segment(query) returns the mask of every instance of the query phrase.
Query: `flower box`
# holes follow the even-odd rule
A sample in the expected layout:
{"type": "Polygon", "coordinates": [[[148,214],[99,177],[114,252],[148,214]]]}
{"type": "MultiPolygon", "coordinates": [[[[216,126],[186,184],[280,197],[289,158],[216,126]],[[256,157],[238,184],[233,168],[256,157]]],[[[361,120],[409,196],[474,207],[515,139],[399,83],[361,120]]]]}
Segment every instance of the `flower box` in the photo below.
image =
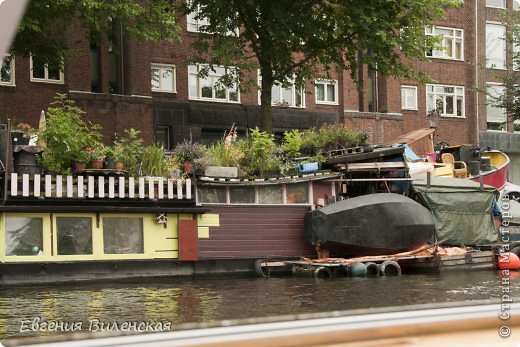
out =
{"type": "Polygon", "coordinates": [[[204,175],[210,177],[221,177],[234,178],[238,177],[238,168],[236,167],[213,166],[208,166],[204,171],[204,175]]]}

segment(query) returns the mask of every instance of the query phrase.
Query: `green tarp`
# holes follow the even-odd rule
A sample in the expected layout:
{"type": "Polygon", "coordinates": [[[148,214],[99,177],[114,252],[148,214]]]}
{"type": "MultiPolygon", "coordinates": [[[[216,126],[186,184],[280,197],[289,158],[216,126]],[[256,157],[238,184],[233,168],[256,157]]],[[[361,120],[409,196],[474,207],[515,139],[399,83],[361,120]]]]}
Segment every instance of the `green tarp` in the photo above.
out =
{"type": "Polygon", "coordinates": [[[461,246],[466,245],[487,244],[497,240],[497,232],[493,221],[492,210],[493,204],[498,197],[498,191],[493,187],[485,186],[480,190],[480,184],[466,179],[459,179],[440,177],[432,177],[430,187],[427,186],[426,178],[416,179],[413,184],[413,189],[427,208],[432,212],[436,229],[437,240],[446,240],[443,244],[461,246]]]}

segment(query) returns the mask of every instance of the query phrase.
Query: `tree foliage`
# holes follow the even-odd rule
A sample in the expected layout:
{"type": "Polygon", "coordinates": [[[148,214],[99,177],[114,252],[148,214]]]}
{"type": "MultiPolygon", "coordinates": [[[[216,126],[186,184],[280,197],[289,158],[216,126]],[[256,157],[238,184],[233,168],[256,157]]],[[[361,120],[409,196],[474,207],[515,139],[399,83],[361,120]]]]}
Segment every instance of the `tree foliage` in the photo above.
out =
{"type": "Polygon", "coordinates": [[[174,40],[178,35],[179,29],[176,23],[176,15],[173,1],[169,0],[68,0],[34,0],[29,2],[26,12],[18,28],[17,34],[12,46],[12,53],[23,55],[27,57],[31,54],[38,56],[39,60],[45,63],[56,64],[61,64],[61,59],[76,53],[70,47],[70,43],[81,39],[81,37],[70,37],[72,27],[79,21],[85,29],[86,39],[92,43],[99,43],[106,42],[113,31],[114,23],[122,23],[125,32],[140,40],[174,40]]]}
{"type": "MultiPolygon", "coordinates": [[[[220,66],[235,66],[240,69],[239,77],[243,77],[245,72],[259,68],[262,76],[261,97],[263,129],[270,131],[272,126],[271,115],[271,87],[275,82],[286,86],[294,77],[295,83],[302,85],[304,80],[318,75],[320,66],[328,72],[333,68],[348,70],[355,79],[358,67],[364,63],[384,74],[413,78],[422,77],[409,67],[403,57],[425,59],[425,50],[434,45],[435,41],[425,35],[425,26],[442,17],[447,7],[460,5],[459,0],[327,0],[279,0],[275,1],[255,0],[190,0],[181,6],[183,13],[198,12],[196,19],[208,18],[208,24],[200,28],[203,33],[194,45],[199,53],[194,60],[220,66]],[[239,35],[228,33],[235,32],[239,27],[239,35]]],[[[235,82],[227,76],[221,83],[230,84],[235,82]]],[[[240,80],[242,85],[250,85],[251,81],[240,80]]]]}

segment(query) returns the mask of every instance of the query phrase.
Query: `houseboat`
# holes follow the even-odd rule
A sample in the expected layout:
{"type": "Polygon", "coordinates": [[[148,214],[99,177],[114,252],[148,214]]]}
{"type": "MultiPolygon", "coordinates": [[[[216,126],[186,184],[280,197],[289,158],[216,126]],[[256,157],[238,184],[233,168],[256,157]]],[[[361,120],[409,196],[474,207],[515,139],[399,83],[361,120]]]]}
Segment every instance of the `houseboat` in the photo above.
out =
{"type": "Polygon", "coordinates": [[[37,172],[17,173],[7,167],[4,174],[0,220],[0,271],[2,284],[139,277],[203,274],[226,272],[254,273],[256,260],[267,258],[296,259],[316,256],[316,248],[304,238],[304,219],[306,214],[316,208],[349,197],[378,192],[403,192],[409,182],[401,148],[385,147],[368,152],[339,153],[347,159],[332,160],[321,170],[303,170],[291,176],[264,179],[256,178],[223,178],[204,176],[191,176],[183,178],[141,177],[129,177],[124,171],[103,169],[78,171],[68,175],[45,174],[37,172]]]}

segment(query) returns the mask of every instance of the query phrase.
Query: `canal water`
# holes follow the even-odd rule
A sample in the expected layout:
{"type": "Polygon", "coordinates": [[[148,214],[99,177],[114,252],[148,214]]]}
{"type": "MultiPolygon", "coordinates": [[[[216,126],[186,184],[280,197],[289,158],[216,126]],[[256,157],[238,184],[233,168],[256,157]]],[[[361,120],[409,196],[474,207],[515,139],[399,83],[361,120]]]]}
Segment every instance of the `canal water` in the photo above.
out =
{"type": "MultiPolygon", "coordinates": [[[[209,278],[167,278],[137,281],[130,283],[100,283],[94,284],[0,288],[0,341],[12,338],[59,334],[70,324],[76,324],[76,331],[88,332],[95,321],[94,331],[102,326],[121,327],[124,322],[148,322],[172,325],[171,329],[175,329],[175,324],[193,322],[207,322],[222,320],[357,309],[365,309],[416,304],[460,302],[502,298],[504,286],[498,270],[444,272],[440,274],[416,274],[397,277],[361,278],[345,278],[334,280],[324,280],[308,278],[284,277],[266,279],[258,278],[217,277],[209,278]],[[50,329],[52,322],[57,325],[50,329]]],[[[509,295],[520,301],[520,278],[518,272],[510,275],[509,295]]],[[[497,313],[500,308],[497,303],[497,313]]]]}

